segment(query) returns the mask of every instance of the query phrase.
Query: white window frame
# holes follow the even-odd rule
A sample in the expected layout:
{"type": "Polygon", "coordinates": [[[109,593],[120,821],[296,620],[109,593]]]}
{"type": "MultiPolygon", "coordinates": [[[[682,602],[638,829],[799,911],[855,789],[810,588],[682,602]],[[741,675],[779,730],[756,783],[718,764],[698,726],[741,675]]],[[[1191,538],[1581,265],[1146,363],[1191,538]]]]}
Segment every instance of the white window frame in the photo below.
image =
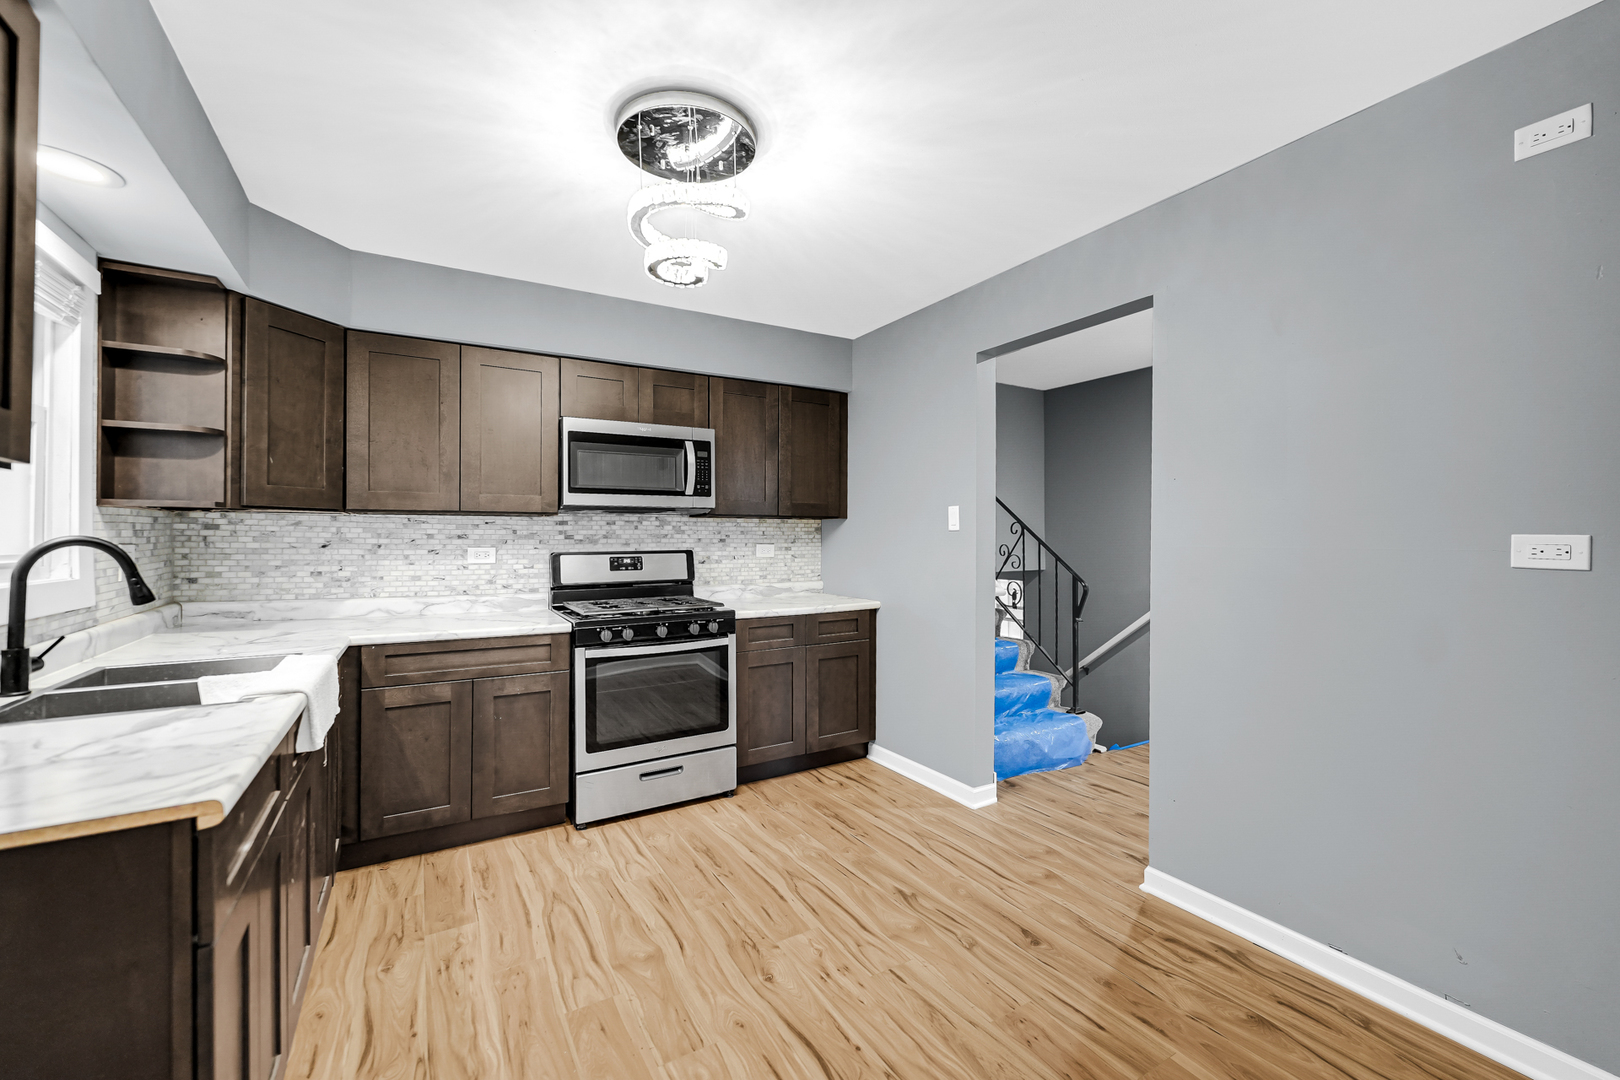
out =
{"type": "MultiPolygon", "coordinates": [[[[78,330],[77,387],[69,387],[69,403],[75,406],[76,430],[71,441],[75,452],[65,467],[56,461],[50,462],[53,479],[64,476],[70,485],[63,520],[44,537],[36,529],[34,543],[57,536],[91,533],[94,519],[97,361],[97,297],[102,289],[98,269],[41,221],[36,221],[36,250],[82,284],[87,294],[78,330]]],[[[37,564],[29,582],[27,619],[95,607],[95,554],[84,548],[66,549],[37,564]],[[57,573],[47,579],[37,576],[55,558],[57,573]]],[[[19,552],[0,552],[0,624],[9,610],[9,578],[19,552]]],[[[50,405],[36,399],[35,417],[50,405]]],[[[29,510],[31,515],[39,513],[36,505],[29,510]]]]}

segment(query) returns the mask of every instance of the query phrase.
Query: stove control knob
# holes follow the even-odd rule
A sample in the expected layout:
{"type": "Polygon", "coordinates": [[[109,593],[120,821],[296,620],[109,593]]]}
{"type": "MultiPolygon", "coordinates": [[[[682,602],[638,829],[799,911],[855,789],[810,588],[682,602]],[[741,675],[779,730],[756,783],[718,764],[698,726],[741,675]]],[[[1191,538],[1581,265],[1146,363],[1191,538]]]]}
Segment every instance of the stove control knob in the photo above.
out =
{"type": "Polygon", "coordinates": [[[692,635],[696,635],[700,633],[702,629],[699,623],[693,622],[688,627],[688,632],[692,635]]]}
{"type": "Polygon", "coordinates": [[[669,629],[668,625],[661,624],[656,627],[656,635],[660,638],[668,637],[669,629]]]}
{"type": "Polygon", "coordinates": [[[600,639],[604,642],[608,642],[612,640],[613,636],[612,631],[607,629],[600,630],[600,639]]]}
{"type": "Polygon", "coordinates": [[[716,621],[712,621],[707,624],[707,628],[710,633],[717,633],[720,628],[720,623],[716,621]]]}
{"type": "Polygon", "coordinates": [[[635,634],[633,629],[627,627],[622,632],[622,639],[627,642],[633,640],[635,634]]]}

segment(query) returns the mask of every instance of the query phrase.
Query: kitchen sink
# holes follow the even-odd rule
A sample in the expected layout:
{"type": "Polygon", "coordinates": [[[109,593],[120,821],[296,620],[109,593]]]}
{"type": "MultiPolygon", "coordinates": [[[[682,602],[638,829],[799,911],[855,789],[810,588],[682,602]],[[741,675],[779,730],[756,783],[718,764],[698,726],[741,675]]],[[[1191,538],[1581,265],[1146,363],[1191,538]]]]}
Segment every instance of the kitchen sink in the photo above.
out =
{"type": "Polygon", "coordinates": [[[116,666],[97,669],[50,689],[59,690],[147,683],[177,682],[208,676],[265,671],[275,668],[285,656],[275,655],[127,666],[116,666]]]}
{"type": "Polygon", "coordinates": [[[0,706],[0,724],[199,705],[200,697],[196,681],[174,681],[68,691],[45,691],[0,706]]]}

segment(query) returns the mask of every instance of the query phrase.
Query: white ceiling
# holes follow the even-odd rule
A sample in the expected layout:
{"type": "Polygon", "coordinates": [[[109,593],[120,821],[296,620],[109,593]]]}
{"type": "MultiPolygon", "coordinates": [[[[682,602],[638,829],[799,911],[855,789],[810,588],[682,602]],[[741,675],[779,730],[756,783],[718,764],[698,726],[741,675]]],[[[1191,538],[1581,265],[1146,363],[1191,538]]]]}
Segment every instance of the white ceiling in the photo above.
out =
{"type": "Polygon", "coordinates": [[[252,201],[354,249],[844,336],[856,336],[1251,159],[1587,6],[1593,0],[1362,0],[1346,4],[1289,0],[800,0],[558,2],[554,0],[152,0],[252,201]],[[668,86],[706,90],[737,101],[760,125],[764,152],[742,181],[755,209],[747,223],[706,221],[698,232],[731,248],[732,265],[702,290],[675,291],[646,279],[624,208],[641,175],[620,157],[610,133],[613,109],[634,92],[668,86]]]}
{"type": "Polygon", "coordinates": [[[1152,309],[1143,311],[1043,342],[996,358],[996,382],[1043,391],[1152,366],[1152,309]]]}

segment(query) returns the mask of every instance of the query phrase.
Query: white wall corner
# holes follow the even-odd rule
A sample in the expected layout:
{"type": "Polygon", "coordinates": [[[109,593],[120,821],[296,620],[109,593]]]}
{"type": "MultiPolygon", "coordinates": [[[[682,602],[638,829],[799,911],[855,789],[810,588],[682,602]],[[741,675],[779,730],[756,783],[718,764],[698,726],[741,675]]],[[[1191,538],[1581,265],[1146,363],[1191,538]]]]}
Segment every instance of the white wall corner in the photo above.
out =
{"type": "Polygon", "coordinates": [[[1140,889],[1223,928],[1535,1080],[1620,1080],[1613,1074],[1487,1018],[1468,1009],[1149,866],[1140,889]]]}
{"type": "Polygon", "coordinates": [[[978,786],[971,786],[874,743],[870,745],[868,756],[870,760],[972,809],[981,808],[996,803],[996,786],[994,782],[978,786]]]}

